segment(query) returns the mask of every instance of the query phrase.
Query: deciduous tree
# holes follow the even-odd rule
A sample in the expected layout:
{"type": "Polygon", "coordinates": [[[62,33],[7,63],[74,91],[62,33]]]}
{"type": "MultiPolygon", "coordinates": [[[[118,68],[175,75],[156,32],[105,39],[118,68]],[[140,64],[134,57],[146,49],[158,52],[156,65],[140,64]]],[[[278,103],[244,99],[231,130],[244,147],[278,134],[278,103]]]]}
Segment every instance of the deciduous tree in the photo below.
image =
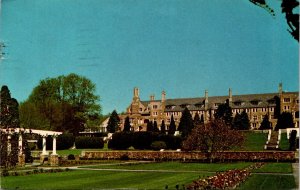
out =
{"type": "Polygon", "coordinates": [[[194,150],[201,151],[207,153],[207,158],[211,161],[213,161],[216,152],[220,152],[222,151],[229,150],[234,147],[238,147],[243,145],[244,140],[243,134],[238,131],[231,129],[229,125],[225,124],[227,123],[219,118],[208,123],[199,125],[194,128],[191,133],[188,137],[183,143],[183,149],[191,151],[194,150]]]}
{"type": "Polygon", "coordinates": [[[222,104],[219,105],[214,115],[215,118],[218,119],[224,120],[227,125],[231,126],[232,124],[232,110],[229,104],[229,102],[230,101],[226,100],[226,103],[222,104]]]}

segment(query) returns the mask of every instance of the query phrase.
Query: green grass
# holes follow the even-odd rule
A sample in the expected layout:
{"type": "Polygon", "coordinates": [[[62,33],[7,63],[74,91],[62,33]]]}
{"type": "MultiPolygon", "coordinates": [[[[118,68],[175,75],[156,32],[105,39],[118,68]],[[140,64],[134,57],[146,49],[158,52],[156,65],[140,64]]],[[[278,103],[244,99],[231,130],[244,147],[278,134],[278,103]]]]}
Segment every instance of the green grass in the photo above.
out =
{"type": "MultiPolygon", "coordinates": [[[[188,184],[199,177],[200,173],[169,173],[147,172],[122,172],[100,171],[71,171],[69,172],[53,173],[43,174],[39,174],[24,176],[20,176],[14,177],[14,176],[2,178],[2,188],[6,188],[13,189],[18,187],[20,189],[73,189],[96,188],[123,188],[156,189],[164,189],[167,184],[170,189],[175,189],[175,185],[179,184],[180,186],[184,184],[188,184]]],[[[213,175],[206,173],[201,173],[201,175],[206,176],[213,175]]]]}
{"type": "Polygon", "coordinates": [[[243,147],[239,148],[235,148],[234,150],[239,151],[239,150],[246,151],[262,151],[264,150],[264,146],[267,140],[268,133],[260,133],[254,132],[248,131],[250,132],[243,132],[245,137],[245,141],[243,147]]]}
{"type": "Polygon", "coordinates": [[[272,173],[292,173],[293,169],[292,171],[292,164],[290,163],[266,163],[266,164],[261,167],[261,168],[253,170],[253,172],[272,173]]]}
{"type": "Polygon", "coordinates": [[[236,189],[245,190],[279,190],[292,189],[296,189],[296,185],[294,179],[295,178],[291,175],[264,175],[252,174],[248,180],[246,180],[244,184],[243,184],[238,188],[236,189]]]}
{"type": "Polygon", "coordinates": [[[247,162],[227,163],[212,163],[208,164],[204,163],[191,163],[171,162],[164,162],[160,163],[155,163],[137,164],[115,165],[105,165],[85,166],[81,167],[84,168],[101,168],[105,169],[109,168],[114,169],[121,169],[142,170],[166,170],[185,171],[210,171],[208,172],[225,171],[231,169],[242,169],[252,164],[252,163],[247,162]]]}
{"type": "Polygon", "coordinates": [[[281,139],[279,143],[279,149],[284,150],[289,150],[289,140],[287,138],[287,134],[286,133],[282,133],[281,135],[281,139]]]}

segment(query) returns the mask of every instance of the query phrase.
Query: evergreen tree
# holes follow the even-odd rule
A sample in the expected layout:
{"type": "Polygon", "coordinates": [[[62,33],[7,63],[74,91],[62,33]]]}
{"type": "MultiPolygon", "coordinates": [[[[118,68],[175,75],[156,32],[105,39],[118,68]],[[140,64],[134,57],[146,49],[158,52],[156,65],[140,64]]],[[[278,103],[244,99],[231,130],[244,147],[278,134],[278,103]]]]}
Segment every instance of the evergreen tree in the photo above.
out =
{"type": "Polygon", "coordinates": [[[243,112],[241,114],[241,118],[242,126],[241,130],[249,130],[250,128],[250,121],[248,115],[244,109],[243,112]]]}
{"type": "Polygon", "coordinates": [[[271,122],[269,120],[269,116],[267,113],[264,117],[262,122],[261,123],[260,127],[259,128],[260,130],[271,129],[272,127],[271,126],[271,122]]]}
{"type": "Polygon", "coordinates": [[[11,116],[9,112],[9,106],[11,101],[11,97],[10,92],[7,86],[6,87],[5,85],[1,87],[0,98],[0,127],[2,127],[6,128],[10,127],[11,121],[11,116]]]}
{"type": "Polygon", "coordinates": [[[116,111],[117,110],[113,110],[113,111],[110,116],[107,127],[107,131],[110,133],[112,133],[116,132],[117,128],[118,130],[120,119],[116,111]]]}
{"type": "Polygon", "coordinates": [[[197,111],[194,117],[194,121],[193,119],[194,123],[194,125],[198,125],[201,124],[201,120],[199,115],[197,111]]]}
{"type": "Polygon", "coordinates": [[[232,110],[230,106],[229,107],[229,102],[230,101],[226,100],[226,103],[222,104],[219,105],[214,115],[215,119],[220,119],[224,120],[227,125],[231,126],[232,124],[232,110]]]}
{"type": "Polygon", "coordinates": [[[125,131],[129,132],[131,128],[129,117],[128,116],[125,118],[124,127],[123,131],[125,131]]]}
{"type": "Polygon", "coordinates": [[[292,114],[289,112],[281,112],[283,113],[279,115],[275,129],[276,130],[290,128],[294,128],[294,123],[292,114]]]}
{"type": "Polygon", "coordinates": [[[163,119],[161,125],[160,129],[161,133],[165,134],[166,130],[166,128],[164,120],[163,119]]]}
{"type": "Polygon", "coordinates": [[[205,115],[201,114],[201,118],[200,121],[202,125],[204,122],[204,116],[205,115]]]}
{"type": "Polygon", "coordinates": [[[158,125],[157,127],[157,123],[158,122],[154,121],[153,126],[153,131],[155,132],[159,132],[158,125]]]}
{"type": "Polygon", "coordinates": [[[237,112],[233,120],[233,127],[232,125],[233,129],[240,130],[242,128],[242,124],[241,115],[238,113],[237,112]]]}
{"type": "Polygon", "coordinates": [[[297,137],[296,139],[297,135],[297,131],[296,130],[292,130],[291,135],[290,133],[289,144],[289,150],[294,151],[296,150],[297,144],[296,146],[297,142],[297,137]]]}
{"type": "Polygon", "coordinates": [[[145,129],[149,132],[152,132],[153,130],[153,125],[152,121],[149,121],[147,124],[147,129],[145,129]]]}
{"type": "Polygon", "coordinates": [[[280,104],[280,98],[278,96],[274,96],[275,104],[276,105],[274,111],[274,118],[277,119],[280,117],[280,111],[281,113],[280,109],[281,105],[280,104]]]}
{"type": "Polygon", "coordinates": [[[175,133],[176,129],[176,125],[174,120],[173,113],[171,116],[171,119],[169,127],[168,134],[172,134],[173,135],[175,133]]]}
{"type": "Polygon", "coordinates": [[[14,98],[13,97],[10,101],[9,105],[10,121],[11,122],[10,126],[14,128],[16,128],[20,127],[19,112],[19,106],[18,101],[14,98]]]}
{"type": "Polygon", "coordinates": [[[187,109],[189,108],[185,108],[182,113],[182,114],[178,128],[178,129],[181,133],[184,138],[188,136],[188,135],[192,130],[194,127],[193,118],[192,120],[192,115],[191,115],[189,110],[187,109]]]}

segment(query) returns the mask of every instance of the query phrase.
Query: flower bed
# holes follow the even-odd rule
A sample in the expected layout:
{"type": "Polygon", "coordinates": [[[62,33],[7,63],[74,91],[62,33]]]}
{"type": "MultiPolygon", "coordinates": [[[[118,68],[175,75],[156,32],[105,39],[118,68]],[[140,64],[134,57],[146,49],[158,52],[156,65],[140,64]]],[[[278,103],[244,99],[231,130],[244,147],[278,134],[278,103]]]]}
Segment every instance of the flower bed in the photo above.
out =
{"type": "MultiPolygon", "coordinates": [[[[206,153],[198,152],[188,152],[166,151],[82,151],[82,159],[91,159],[89,160],[98,159],[120,159],[125,156],[132,160],[145,160],[166,161],[176,160],[185,161],[191,161],[206,162],[208,161],[206,153]]],[[[261,152],[246,151],[242,152],[221,152],[213,154],[213,160],[216,161],[226,162],[235,161],[249,161],[253,162],[254,161],[258,162],[273,161],[279,161],[283,162],[287,161],[292,162],[290,161],[295,161],[295,152],[289,151],[269,151],[261,152]]]]}
{"type": "Polygon", "coordinates": [[[188,185],[187,188],[188,190],[192,190],[213,189],[233,189],[246,180],[250,175],[250,171],[254,169],[259,168],[264,164],[262,163],[256,163],[243,170],[236,169],[234,170],[229,170],[225,172],[219,173],[217,173],[217,175],[209,177],[204,179],[200,179],[193,181],[193,183],[188,185]]]}

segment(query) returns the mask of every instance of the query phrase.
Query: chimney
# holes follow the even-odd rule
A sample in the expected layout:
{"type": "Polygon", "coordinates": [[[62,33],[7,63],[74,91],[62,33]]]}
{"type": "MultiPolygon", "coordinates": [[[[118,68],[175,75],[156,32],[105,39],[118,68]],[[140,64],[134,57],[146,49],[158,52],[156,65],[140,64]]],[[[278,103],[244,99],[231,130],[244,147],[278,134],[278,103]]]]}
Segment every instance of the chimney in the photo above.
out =
{"type": "Polygon", "coordinates": [[[205,109],[208,109],[208,90],[205,90],[205,109]]]}
{"type": "Polygon", "coordinates": [[[232,103],[232,90],[233,89],[229,88],[229,103],[230,107],[232,103]]]}
{"type": "Polygon", "coordinates": [[[155,97],[154,95],[150,95],[150,101],[154,101],[155,97]]]}
{"type": "Polygon", "coordinates": [[[161,101],[164,102],[165,102],[166,96],[166,92],[164,91],[162,91],[161,97],[161,101]]]}
{"type": "Polygon", "coordinates": [[[139,90],[136,86],[134,89],[134,97],[139,97],[139,90]]]}
{"type": "Polygon", "coordinates": [[[278,90],[280,95],[281,95],[283,91],[282,88],[282,83],[279,83],[279,85],[278,90]]]}

